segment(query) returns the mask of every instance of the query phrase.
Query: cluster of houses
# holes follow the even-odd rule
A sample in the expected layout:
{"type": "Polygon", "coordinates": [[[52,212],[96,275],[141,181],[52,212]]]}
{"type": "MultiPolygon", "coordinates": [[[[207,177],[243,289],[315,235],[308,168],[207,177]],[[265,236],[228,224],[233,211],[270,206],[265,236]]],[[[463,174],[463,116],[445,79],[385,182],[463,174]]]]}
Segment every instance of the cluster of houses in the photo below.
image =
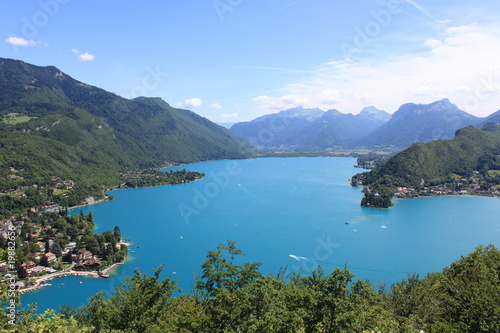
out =
{"type": "Polygon", "coordinates": [[[72,180],[62,180],[58,177],[54,177],[56,178],[50,178],[51,182],[55,183],[55,188],[58,189],[64,189],[68,190],[73,188],[74,186],[74,181],[72,180]]]}
{"type": "Polygon", "coordinates": [[[493,186],[486,190],[480,190],[480,184],[476,181],[471,181],[470,183],[465,180],[461,182],[454,183],[452,188],[444,185],[429,186],[424,188],[420,190],[413,188],[402,187],[398,187],[396,192],[393,196],[400,198],[410,198],[417,197],[421,195],[431,195],[435,196],[448,195],[457,195],[480,194],[484,194],[488,193],[494,196],[500,196],[500,189],[493,186]]]}
{"type": "Polygon", "coordinates": [[[393,195],[396,197],[402,198],[403,197],[409,198],[412,197],[416,197],[419,195],[417,190],[415,188],[399,187],[398,188],[395,194],[393,195]]]}
{"type": "MultiPolygon", "coordinates": [[[[18,273],[20,277],[27,277],[32,276],[36,274],[45,273],[45,272],[49,273],[54,271],[52,268],[40,265],[35,265],[37,264],[33,261],[29,261],[22,263],[19,268],[18,273]]],[[[51,253],[47,253],[43,256],[50,257],[52,261],[56,260],[57,258],[51,253]]]]}
{"type": "MultiPolygon", "coordinates": [[[[54,177],[49,179],[53,185],[54,191],[61,190],[70,190],[74,187],[75,183],[73,180],[62,180],[58,177],[54,177]]],[[[35,184],[30,186],[23,186],[18,188],[11,193],[12,197],[18,198],[27,197],[25,192],[29,187],[33,187],[33,188],[37,189],[41,186],[35,184]]],[[[7,175],[7,178],[12,180],[22,178],[22,177],[14,173],[20,172],[25,170],[17,170],[11,166],[10,170],[12,174],[7,175]]],[[[67,196],[67,193],[63,193],[62,196],[67,196]]]]}
{"type": "Polygon", "coordinates": [[[14,216],[10,217],[12,218],[4,219],[0,220],[0,237],[7,238],[10,226],[13,225],[17,227],[18,227],[22,226],[23,222],[21,221],[16,221],[16,217],[14,216]]]}
{"type": "MultiPolygon", "coordinates": [[[[57,260],[57,256],[50,252],[44,254],[38,253],[29,253],[25,258],[29,260],[21,264],[18,271],[20,277],[29,277],[54,272],[54,269],[41,265],[36,265],[35,260],[43,261],[44,260],[50,264],[57,260]]],[[[100,260],[93,255],[90,251],[83,249],[72,255],[73,263],[74,261],[73,269],[78,270],[84,270],[89,269],[94,270],[98,268],[101,264],[100,260]]],[[[6,262],[0,262],[0,272],[8,272],[9,268],[6,262]]],[[[70,250],[66,250],[67,253],[70,250]]]]}
{"type": "MultiPolygon", "coordinates": [[[[40,241],[33,243],[37,245],[38,251],[32,252],[25,255],[25,262],[20,265],[18,273],[23,277],[28,277],[42,275],[48,272],[53,272],[53,269],[47,266],[57,261],[57,256],[51,252],[46,252],[46,245],[48,245],[48,249],[52,249],[54,242],[52,239],[48,239],[48,244],[40,241]]],[[[101,265],[100,260],[93,255],[90,251],[84,249],[79,251],[75,254],[72,254],[73,266],[75,270],[83,270],[90,269],[94,270],[101,265]]],[[[11,226],[15,226],[17,234],[19,235],[21,226],[30,221],[18,220],[13,216],[10,218],[0,220],[0,237],[7,238],[11,230],[11,226]]],[[[74,250],[77,244],[72,242],[61,251],[61,257],[74,250]]],[[[11,268],[6,261],[0,261],[0,272],[9,272],[11,268]]],[[[54,205],[43,207],[44,211],[60,210],[59,206],[54,205]]],[[[33,238],[39,237],[41,229],[39,228],[29,235],[33,238]]],[[[30,227],[36,228],[35,223],[30,223],[30,227]]],[[[46,226],[46,229],[51,226],[46,226]]]]}
{"type": "Polygon", "coordinates": [[[77,254],[73,255],[73,261],[75,262],[74,269],[90,269],[94,270],[101,265],[100,260],[94,256],[93,255],[90,251],[83,249],[82,249],[77,252],[77,254]]]}

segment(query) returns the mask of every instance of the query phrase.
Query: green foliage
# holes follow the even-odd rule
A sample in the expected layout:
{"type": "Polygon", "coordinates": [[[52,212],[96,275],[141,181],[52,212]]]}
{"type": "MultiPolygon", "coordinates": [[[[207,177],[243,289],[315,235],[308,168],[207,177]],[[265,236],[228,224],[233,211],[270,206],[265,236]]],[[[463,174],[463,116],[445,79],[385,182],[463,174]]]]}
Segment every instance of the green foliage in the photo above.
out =
{"type": "Polygon", "coordinates": [[[65,307],[61,316],[49,311],[39,317],[27,312],[17,327],[25,329],[31,325],[49,333],[49,328],[65,329],[71,327],[75,330],[98,332],[286,332],[340,332],[392,332],[396,333],[439,332],[500,332],[500,251],[493,246],[479,247],[469,255],[460,259],[442,272],[430,274],[423,279],[414,274],[393,285],[388,293],[383,290],[376,291],[367,281],[353,280],[354,276],[347,268],[335,270],[326,275],[320,267],[306,276],[298,274],[286,275],[283,270],[277,276],[260,274],[257,270],[259,263],[238,265],[239,257],[245,255],[230,240],[226,245],[219,245],[216,251],[209,251],[203,266],[203,276],[198,282],[196,292],[173,296],[176,290],[175,281],[169,277],[160,279],[162,267],[153,271],[154,275],[150,277],[137,271],[134,276],[126,279],[108,299],[101,292],[91,298],[87,305],[76,311],[65,307]]]}
{"type": "Polygon", "coordinates": [[[95,327],[97,331],[109,330],[111,329],[132,332],[151,332],[151,327],[157,323],[159,319],[169,306],[172,294],[177,290],[176,281],[169,278],[161,280],[160,275],[163,267],[153,270],[155,276],[149,277],[136,270],[134,276],[127,278],[125,282],[116,288],[115,292],[109,298],[105,298],[101,291],[92,297],[87,305],[78,311],[76,318],[82,322],[90,323],[95,327]]]}
{"type": "Polygon", "coordinates": [[[444,270],[442,284],[439,288],[440,292],[439,298],[445,311],[442,316],[442,321],[448,323],[457,332],[500,332],[500,252],[491,245],[486,247],[480,247],[468,256],[454,263],[444,270]]]}
{"type": "Polygon", "coordinates": [[[15,320],[12,324],[5,320],[0,323],[0,328],[1,332],[30,333],[51,333],[55,332],[60,333],[89,332],[95,332],[93,327],[85,323],[79,322],[75,317],[67,318],[61,313],[55,313],[55,310],[50,309],[41,314],[34,314],[35,308],[34,306],[27,310],[19,310],[16,314],[17,318],[23,318],[20,320],[15,320]]]}
{"type": "Polygon", "coordinates": [[[198,281],[196,287],[201,293],[207,297],[211,297],[216,296],[219,291],[225,289],[231,291],[242,288],[251,283],[262,275],[258,272],[259,263],[246,263],[243,265],[236,265],[235,260],[238,255],[244,255],[242,251],[236,247],[234,242],[228,240],[228,244],[224,245],[220,244],[215,251],[210,250],[207,255],[207,259],[202,265],[203,270],[202,279],[198,281]],[[229,258],[225,258],[223,251],[227,252],[229,258]]]}
{"type": "Polygon", "coordinates": [[[20,116],[16,115],[18,114],[12,113],[14,114],[10,114],[3,118],[3,122],[6,124],[15,125],[21,123],[27,122],[32,119],[36,119],[36,117],[20,116]]]}
{"type": "Polygon", "coordinates": [[[250,156],[248,148],[227,130],[187,110],[174,109],[162,100],[155,98],[139,98],[128,100],[98,88],[89,86],[75,80],[53,67],[38,67],[14,60],[0,58],[0,115],[3,119],[15,117],[16,121],[0,122],[0,192],[7,194],[0,196],[0,210],[5,213],[19,211],[38,206],[48,201],[54,201],[63,206],[77,206],[87,197],[103,198],[103,189],[112,188],[120,184],[119,172],[160,166],[166,162],[185,163],[205,160],[243,158],[250,156]],[[75,187],[69,190],[41,191],[32,188],[24,197],[14,198],[12,191],[34,185],[47,189],[53,177],[75,181],[75,187]]]}
{"type": "Polygon", "coordinates": [[[469,178],[476,170],[485,182],[483,186],[487,188],[497,184],[498,175],[491,170],[500,170],[500,125],[489,124],[481,130],[471,126],[466,127],[458,131],[455,138],[451,140],[438,140],[428,143],[416,143],[409,148],[391,158],[384,164],[368,172],[355,175],[352,179],[367,186],[363,200],[363,205],[370,203],[372,207],[389,207],[387,200],[390,200],[397,187],[408,187],[421,188],[423,183],[426,186],[448,183],[455,176],[469,178]],[[382,195],[383,200],[382,204],[372,195],[377,192],[382,195]]]}
{"type": "Polygon", "coordinates": [[[183,170],[166,172],[156,171],[148,174],[144,174],[132,177],[126,178],[124,184],[121,186],[134,188],[143,187],[148,187],[153,186],[166,185],[179,184],[193,181],[204,177],[203,173],[188,171],[184,169],[183,170]]]}

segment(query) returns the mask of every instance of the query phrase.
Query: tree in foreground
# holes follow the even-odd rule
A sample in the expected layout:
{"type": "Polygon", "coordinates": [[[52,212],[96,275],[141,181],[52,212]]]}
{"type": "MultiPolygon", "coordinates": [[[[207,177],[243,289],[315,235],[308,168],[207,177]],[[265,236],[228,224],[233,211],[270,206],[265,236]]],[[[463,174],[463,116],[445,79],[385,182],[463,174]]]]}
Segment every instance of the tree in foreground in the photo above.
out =
{"type": "Polygon", "coordinates": [[[161,280],[160,276],[163,266],[153,271],[153,276],[148,276],[136,270],[135,275],[126,279],[108,299],[102,292],[93,296],[85,307],[76,310],[66,308],[56,315],[51,309],[40,315],[34,314],[34,308],[22,312],[22,319],[14,328],[2,323],[2,331],[29,332],[192,332],[201,333],[234,332],[294,332],[298,333],[355,332],[388,332],[415,333],[423,331],[427,333],[500,332],[500,251],[493,246],[480,247],[441,272],[429,274],[424,280],[414,274],[393,285],[387,293],[382,289],[377,291],[369,282],[359,280],[353,281],[354,276],[347,268],[336,269],[328,275],[319,267],[306,276],[296,273],[287,274],[285,269],[276,275],[263,275],[258,270],[260,263],[244,263],[241,259],[243,252],[236,247],[234,242],[229,241],[224,245],[219,245],[215,251],[208,251],[207,259],[202,265],[202,276],[196,283],[196,289],[191,293],[175,296],[176,282],[169,277],[161,280]]]}

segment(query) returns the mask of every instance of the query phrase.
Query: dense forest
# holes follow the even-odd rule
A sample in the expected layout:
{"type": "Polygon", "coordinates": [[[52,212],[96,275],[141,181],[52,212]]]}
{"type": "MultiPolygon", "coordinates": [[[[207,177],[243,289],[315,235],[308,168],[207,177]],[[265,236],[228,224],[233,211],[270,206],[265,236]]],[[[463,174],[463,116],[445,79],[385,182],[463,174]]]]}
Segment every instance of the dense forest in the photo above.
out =
{"type": "Polygon", "coordinates": [[[21,319],[13,326],[2,320],[4,331],[21,332],[246,332],[433,332],[500,332],[500,251],[492,245],[478,247],[475,251],[453,263],[442,271],[429,274],[423,278],[414,273],[390,287],[381,286],[376,288],[367,281],[357,280],[347,267],[326,274],[320,267],[308,274],[290,273],[285,270],[276,275],[265,275],[259,271],[260,263],[246,263],[242,261],[243,252],[235,246],[234,242],[229,241],[208,252],[207,259],[202,265],[203,273],[197,281],[195,290],[178,296],[176,282],[172,277],[161,277],[162,267],[152,271],[153,275],[149,276],[137,270],[134,276],[128,277],[122,285],[118,286],[111,296],[99,292],[90,299],[86,306],[79,309],[63,307],[59,313],[49,310],[42,314],[35,314],[32,308],[19,314],[21,319]]]}
{"type": "Polygon", "coordinates": [[[104,190],[116,187],[128,181],[132,182],[131,186],[141,186],[140,182],[155,185],[173,183],[172,177],[184,182],[179,176],[156,174],[157,182],[151,177],[140,180],[121,179],[120,173],[136,173],[164,166],[210,160],[244,158],[251,156],[249,144],[232,135],[230,131],[190,111],[173,108],[161,99],[141,97],[129,100],[99,88],[87,85],[72,78],[54,67],[39,67],[15,60],[0,58],[0,211],[5,215],[52,202],[64,206],[80,205],[87,198],[102,199],[104,190]],[[58,188],[52,179],[74,182],[74,186],[58,188]]]}

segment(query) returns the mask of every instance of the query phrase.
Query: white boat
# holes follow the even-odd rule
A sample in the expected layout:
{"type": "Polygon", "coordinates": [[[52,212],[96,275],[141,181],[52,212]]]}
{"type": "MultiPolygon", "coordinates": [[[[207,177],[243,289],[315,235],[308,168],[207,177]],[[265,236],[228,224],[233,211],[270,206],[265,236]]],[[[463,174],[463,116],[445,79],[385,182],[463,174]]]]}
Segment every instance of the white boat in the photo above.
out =
{"type": "Polygon", "coordinates": [[[386,229],[388,227],[386,225],[382,225],[381,227],[382,229],[386,229]]]}

